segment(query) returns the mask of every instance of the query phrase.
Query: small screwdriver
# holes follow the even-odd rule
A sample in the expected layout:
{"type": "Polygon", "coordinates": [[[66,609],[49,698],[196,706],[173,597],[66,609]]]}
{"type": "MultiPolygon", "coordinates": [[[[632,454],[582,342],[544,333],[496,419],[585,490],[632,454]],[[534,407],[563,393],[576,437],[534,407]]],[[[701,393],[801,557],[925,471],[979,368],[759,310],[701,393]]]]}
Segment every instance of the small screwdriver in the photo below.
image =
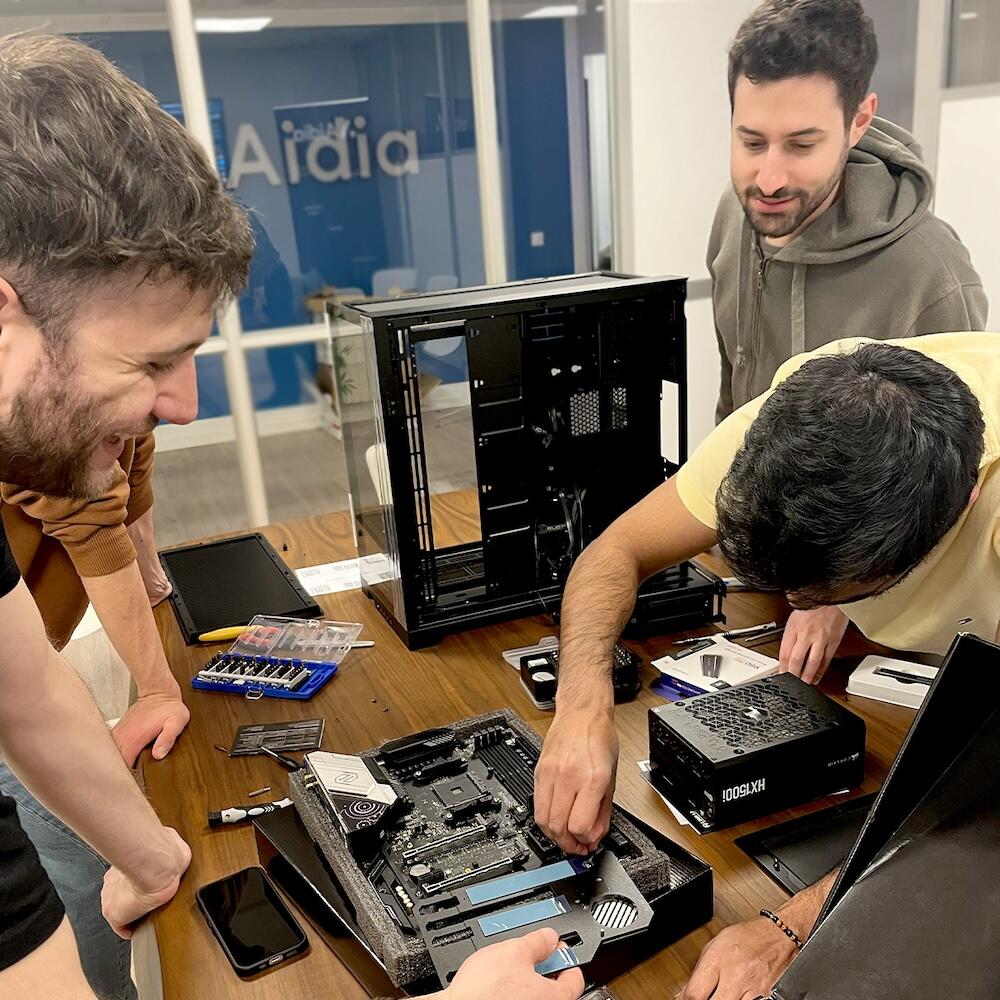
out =
{"type": "Polygon", "coordinates": [[[263,745],[259,745],[258,751],[267,755],[279,763],[289,771],[296,771],[300,769],[302,765],[292,758],[277,752],[263,745]]]}

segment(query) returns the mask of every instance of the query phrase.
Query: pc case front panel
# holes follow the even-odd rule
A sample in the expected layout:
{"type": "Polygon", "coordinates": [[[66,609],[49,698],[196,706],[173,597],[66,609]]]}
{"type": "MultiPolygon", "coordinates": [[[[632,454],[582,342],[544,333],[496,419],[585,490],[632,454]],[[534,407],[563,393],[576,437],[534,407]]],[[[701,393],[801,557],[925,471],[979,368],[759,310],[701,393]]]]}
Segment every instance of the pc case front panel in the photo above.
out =
{"type": "Polygon", "coordinates": [[[361,584],[366,593],[405,627],[407,619],[403,594],[393,488],[390,475],[378,356],[379,346],[374,335],[372,320],[345,309],[338,317],[341,322],[351,324],[357,331],[352,340],[352,348],[362,350],[366,383],[363,395],[368,397],[355,403],[342,404],[342,426],[354,529],[358,549],[361,584]]]}

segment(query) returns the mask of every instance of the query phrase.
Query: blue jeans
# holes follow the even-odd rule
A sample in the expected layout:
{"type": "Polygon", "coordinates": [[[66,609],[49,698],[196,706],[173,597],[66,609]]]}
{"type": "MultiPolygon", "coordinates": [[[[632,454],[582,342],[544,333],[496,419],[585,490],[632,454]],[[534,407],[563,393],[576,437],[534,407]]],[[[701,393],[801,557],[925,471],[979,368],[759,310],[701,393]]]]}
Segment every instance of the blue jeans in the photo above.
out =
{"type": "Polygon", "coordinates": [[[103,917],[101,909],[101,889],[108,864],[70,829],[38,802],[0,760],[0,789],[16,802],[21,825],[37,850],[42,863],[62,901],[75,935],[84,973],[92,989],[100,1000],[136,1000],[137,994],[130,975],[131,944],[117,936],[103,917]]]}

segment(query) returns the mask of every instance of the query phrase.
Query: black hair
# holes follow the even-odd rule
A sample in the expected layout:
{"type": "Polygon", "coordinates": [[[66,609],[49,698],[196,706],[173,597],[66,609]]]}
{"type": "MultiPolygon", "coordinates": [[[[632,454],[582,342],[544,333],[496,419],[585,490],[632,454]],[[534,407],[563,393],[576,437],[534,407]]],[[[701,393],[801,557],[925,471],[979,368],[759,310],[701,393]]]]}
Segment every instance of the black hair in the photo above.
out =
{"type": "Polygon", "coordinates": [[[960,517],[976,484],[984,446],[984,419],[976,396],[955,372],[918,351],[876,342],[847,353],[813,358],[778,386],[762,406],[719,489],[716,501],[719,543],[735,574],[754,588],[803,595],[809,604],[836,604],[845,584],[881,584],[902,578],[928,554],[960,517]]]}
{"type": "Polygon", "coordinates": [[[745,75],[751,82],[774,81],[816,73],[830,77],[836,85],[844,109],[845,123],[849,126],[867,92],[878,57],[878,46],[873,24],[858,0],[765,0],[742,24],[729,52],[729,86],[731,105],[738,79],[745,75]]]}

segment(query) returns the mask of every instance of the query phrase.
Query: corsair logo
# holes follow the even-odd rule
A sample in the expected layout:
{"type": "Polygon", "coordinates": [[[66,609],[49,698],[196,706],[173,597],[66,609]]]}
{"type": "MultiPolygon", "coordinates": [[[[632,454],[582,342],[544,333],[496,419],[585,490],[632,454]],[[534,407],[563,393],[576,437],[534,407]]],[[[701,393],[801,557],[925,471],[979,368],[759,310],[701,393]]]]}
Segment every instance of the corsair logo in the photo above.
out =
{"type": "Polygon", "coordinates": [[[753,781],[747,782],[727,788],[722,791],[722,802],[727,803],[756,794],[762,793],[765,789],[766,785],[766,778],[762,777],[753,781]]]}
{"type": "Polygon", "coordinates": [[[832,761],[827,762],[826,766],[831,767],[853,762],[858,760],[861,755],[860,751],[832,761]]]}

